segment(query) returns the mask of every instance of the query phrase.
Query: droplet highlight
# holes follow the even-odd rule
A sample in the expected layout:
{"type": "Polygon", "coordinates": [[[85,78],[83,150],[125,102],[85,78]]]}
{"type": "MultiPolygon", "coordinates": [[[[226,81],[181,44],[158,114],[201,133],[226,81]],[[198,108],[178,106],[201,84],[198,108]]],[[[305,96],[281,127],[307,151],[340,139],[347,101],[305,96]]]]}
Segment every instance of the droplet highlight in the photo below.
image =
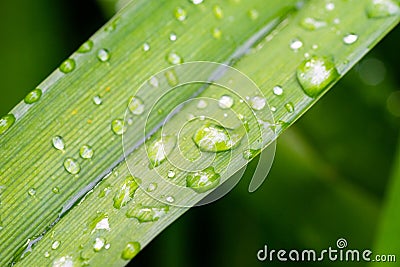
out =
{"type": "Polygon", "coordinates": [[[65,73],[66,74],[72,72],[76,67],[76,63],[74,59],[68,59],[66,60],[61,64],[59,68],[61,72],[65,73]]]}
{"type": "Polygon", "coordinates": [[[52,139],[52,144],[55,149],[63,151],[65,148],[65,144],[64,139],[60,136],[54,136],[52,139]]]}
{"type": "Polygon", "coordinates": [[[221,152],[230,150],[234,148],[239,145],[244,135],[243,131],[237,130],[228,130],[220,126],[211,124],[206,124],[199,128],[195,133],[193,137],[194,143],[198,146],[201,151],[208,152],[221,152]]]}
{"type": "Polygon", "coordinates": [[[128,242],[122,252],[121,257],[124,260],[130,260],[134,258],[140,251],[141,247],[139,242],[128,242]]]}
{"type": "Polygon", "coordinates": [[[186,185],[187,187],[192,189],[196,192],[199,193],[203,193],[212,189],[218,186],[220,182],[220,176],[219,174],[215,172],[214,167],[209,167],[205,169],[204,170],[191,173],[186,176],[186,185]]]}
{"type": "Polygon", "coordinates": [[[4,133],[15,123],[16,119],[14,115],[12,114],[7,114],[0,118],[0,134],[2,134],[4,133]]]}
{"type": "Polygon", "coordinates": [[[132,96],[129,100],[128,108],[132,114],[136,115],[140,115],[144,112],[145,106],[143,100],[138,97],[132,96]]]}
{"type": "Polygon", "coordinates": [[[40,99],[42,95],[42,90],[38,88],[35,89],[29,93],[28,94],[24,99],[24,102],[27,104],[32,104],[40,100],[40,99]]]}
{"type": "Polygon", "coordinates": [[[136,218],[140,223],[153,222],[157,221],[162,217],[169,211],[169,207],[168,206],[156,207],[144,206],[141,204],[137,204],[132,208],[127,211],[126,216],[129,218],[136,218]]]}
{"type": "Polygon", "coordinates": [[[81,158],[86,159],[91,159],[93,157],[94,153],[94,151],[92,147],[88,145],[83,145],[80,149],[79,153],[81,158]]]}
{"type": "Polygon", "coordinates": [[[97,58],[100,60],[98,61],[105,62],[109,61],[111,57],[110,52],[106,49],[100,49],[97,54],[97,58]]]}
{"type": "Polygon", "coordinates": [[[127,129],[127,127],[122,119],[116,119],[111,122],[111,128],[115,135],[121,135],[125,133],[127,129]]]}
{"type": "Polygon", "coordinates": [[[135,193],[139,186],[139,185],[133,176],[127,176],[125,180],[121,187],[118,190],[114,196],[113,200],[113,204],[114,208],[119,209],[120,209],[133,199],[135,193]]]}
{"type": "Polygon", "coordinates": [[[164,136],[160,138],[151,143],[147,148],[147,153],[152,167],[156,167],[158,166],[166,160],[168,155],[172,152],[176,145],[176,138],[173,136],[164,136]]]}
{"type": "Polygon", "coordinates": [[[71,174],[75,175],[79,173],[81,169],[80,165],[75,159],[71,158],[66,158],[64,162],[64,167],[67,172],[71,174]]]}

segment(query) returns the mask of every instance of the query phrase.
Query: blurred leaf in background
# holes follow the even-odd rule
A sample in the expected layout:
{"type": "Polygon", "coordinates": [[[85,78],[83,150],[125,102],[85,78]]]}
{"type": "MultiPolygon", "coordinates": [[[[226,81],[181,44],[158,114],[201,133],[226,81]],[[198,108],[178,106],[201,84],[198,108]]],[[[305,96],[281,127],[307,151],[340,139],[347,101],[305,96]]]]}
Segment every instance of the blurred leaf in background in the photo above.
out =
{"type": "MultiPolygon", "coordinates": [[[[398,26],[305,116],[279,139],[275,163],[267,181],[260,190],[252,194],[247,193],[248,180],[244,179],[229,195],[214,204],[192,209],[154,240],[131,264],[140,266],[261,266],[267,264],[258,261],[255,253],[266,244],[273,249],[324,249],[330,246],[335,247],[337,238],[346,238],[351,249],[372,249],[377,239],[380,253],[396,254],[400,261],[400,244],[393,242],[384,243],[378,234],[389,235],[385,230],[377,231],[387,225],[395,229],[400,224],[399,217],[387,215],[399,209],[400,204],[387,195],[399,195],[398,186],[392,187],[388,177],[399,180],[393,173],[400,166],[399,158],[395,157],[400,125],[400,85],[398,44],[400,40],[400,30],[398,26]],[[390,210],[385,208],[386,203],[390,203],[390,210]]],[[[0,3],[2,13],[0,26],[1,42],[0,78],[2,82],[0,104],[0,114],[5,114],[56,67],[85,40],[98,29],[113,12],[114,1],[104,1],[99,5],[94,1],[57,1],[43,0],[31,1],[23,0],[18,2],[4,1],[0,3]],[[107,11],[102,12],[100,6],[107,11]]],[[[349,266],[349,263],[325,263],[313,263],[293,264],[293,266],[349,266]]],[[[287,266],[287,263],[274,262],[272,266],[287,266]]],[[[365,262],[350,266],[368,266],[365,262]]]]}

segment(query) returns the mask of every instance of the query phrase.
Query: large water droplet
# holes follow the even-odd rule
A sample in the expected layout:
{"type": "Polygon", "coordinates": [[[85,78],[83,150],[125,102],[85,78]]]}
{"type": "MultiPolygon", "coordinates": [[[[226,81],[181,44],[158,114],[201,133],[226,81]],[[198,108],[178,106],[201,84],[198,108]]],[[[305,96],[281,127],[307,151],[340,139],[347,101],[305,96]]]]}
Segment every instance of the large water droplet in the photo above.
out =
{"type": "Polygon", "coordinates": [[[140,223],[157,221],[169,211],[169,206],[157,207],[144,206],[140,204],[137,204],[132,208],[127,211],[126,216],[129,218],[136,218],[140,223]]]}
{"type": "Polygon", "coordinates": [[[94,151],[92,147],[88,145],[83,145],[80,149],[79,153],[81,158],[86,159],[91,159],[93,157],[94,151]]]}
{"type": "Polygon", "coordinates": [[[400,9],[399,2],[394,0],[369,0],[369,2],[367,6],[367,13],[368,17],[373,18],[381,18],[400,14],[400,9]]]}
{"type": "Polygon", "coordinates": [[[93,245],[93,249],[95,252],[99,252],[104,247],[105,243],[106,242],[104,238],[100,237],[99,237],[97,238],[96,238],[93,245]]]}
{"type": "Polygon", "coordinates": [[[175,17],[178,21],[182,21],[186,20],[187,16],[187,11],[184,9],[180,7],[179,7],[177,8],[176,8],[174,13],[175,17]]]}
{"type": "Polygon", "coordinates": [[[112,131],[117,135],[121,135],[125,133],[127,129],[127,127],[122,119],[116,119],[112,121],[111,126],[112,131]]]}
{"type": "Polygon", "coordinates": [[[28,95],[24,98],[24,102],[27,104],[32,104],[36,102],[41,98],[42,94],[42,90],[38,88],[37,88],[28,93],[28,95]]]}
{"type": "Polygon", "coordinates": [[[155,167],[159,166],[160,164],[166,160],[168,155],[172,152],[175,147],[176,143],[176,138],[173,136],[164,136],[160,138],[151,143],[147,148],[147,150],[148,156],[152,166],[155,167]]]}
{"type": "Polygon", "coordinates": [[[311,31],[319,29],[324,27],[327,26],[327,23],[324,21],[309,17],[305,17],[307,18],[302,19],[300,23],[302,27],[306,29],[311,31]]]}
{"type": "Polygon", "coordinates": [[[62,137],[60,136],[54,136],[52,139],[52,143],[53,147],[57,149],[58,150],[64,150],[65,148],[65,143],[62,137]]]}
{"type": "Polygon", "coordinates": [[[228,130],[218,125],[206,124],[199,128],[193,136],[193,140],[198,147],[199,147],[201,151],[210,152],[221,152],[225,151],[230,150],[239,145],[244,135],[240,130],[228,130]]]}
{"type": "Polygon", "coordinates": [[[175,65],[183,63],[183,61],[182,57],[177,54],[178,53],[172,52],[167,55],[167,60],[170,64],[175,65]]]}
{"type": "Polygon", "coordinates": [[[75,159],[71,158],[66,158],[64,162],[64,167],[67,172],[74,175],[79,173],[81,169],[80,165],[75,159]]]}
{"type": "Polygon", "coordinates": [[[70,58],[70,59],[65,60],[60,66],[59,68],[61,72],[65,73],[66,74],[71,72],[75,69],[76,65],[76,64],[75,60],[70,58]]]}
{"type": "Polygon", "coordinates": [[[136,115],[140,115],[144,112],[145,106],[143,100],[140,99],[140,98],[133,96],[129,99],[129,102],[128,107],[132,114],[136,115]]]}
{"type": "Polygon", "coordinates": [[[2,134],[4,133],[15,123],[16,119],[14,115],[12,114],[7,114],[0,118],[0,134],[2,134]]]}
{"type": "Polygon", "coordinates": [[[91,51],[92,49],[94,44],[92,40],[89,40],[87,41],[81,45],[77,51],[79,53],[87,53],[91,51]]]}
{"type": "Polygon", "coordinates": [[[219,107],[222,109],[230,109],[234,104],[234,100],[231,96],[227,95],[223,95],[219,100],[219,107]]]}
{"type": "Polygon", "coordinates": [[[102,62],[106,62],[109,61],[110,57],[111,57],[110,52],[106,49],[100,49],[97,54],[97,58],[102,62]]]}
{"type": "Polygon", "coordinates": [[[53,262],[52,267],[73,267],[74,265],[73,258],[70,256],[64,256],[57,259],[53,262]]]}
{"type": "Polygon", "coordinates": [[[119,209],[124,206],[130,201],[131,201],[134,196],[135,193],[139,186],[137,182],[134,177],[130,176],[127,176],[125,180],[121,187],[118,190],[115,195],[113,199],[114,205],[113,203],[114,208],[119,209]]]}
{"type": "Polygon", "coordinates": [[[266,103],[266,99],[263,97],[257,96],[255,96],[250,99],[250,104],[251,108],[258,111],[263,109],[265,107],[266,103]]]}
{"type": "Polygon", "coordinates": [[[339,77],[339,75],[335,66],[328,58],[322,57],[318,57],[314,56],[302,62],[302,64],[298,67],[297,72],[297,78],[305,93],[310,97],[316,97],[327,87],[339,77]]]}
{"type": "Polygon", "coordinates": [[[198,193],[203,193],[212,189],[218,186],[220,182],[220,176],[219,174],[215,172],[214,167],[209,167],[203,170],[192,173],[191,173],[186,176],[186,186],[192,189],[198,193]]]}
{"type": "Polygon", "coordinates": [[[343,42],[348,45],[355,43],[358,39],[358,36],[355,34],[350,33],[350,34],[345,35],[343,39],[343,42]]]}

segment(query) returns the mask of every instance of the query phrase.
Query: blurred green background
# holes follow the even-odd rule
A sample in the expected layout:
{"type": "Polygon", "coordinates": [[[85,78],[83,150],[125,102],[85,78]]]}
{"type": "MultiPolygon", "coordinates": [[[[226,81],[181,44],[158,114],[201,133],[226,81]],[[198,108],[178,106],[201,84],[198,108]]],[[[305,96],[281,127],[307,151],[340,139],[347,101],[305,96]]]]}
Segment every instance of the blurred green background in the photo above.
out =
{"type": "MultiPolygon", "coordinates": [[[[159,236],[135,258],[131,265],[136,266],[274,266],[370,266],[365,263],[297,263],[259,262],[255,254],[266,244],[272,249],[324,249],[330,246],[335,247],[337,238],[346,238],[351,249],[380,249],[382,253],[395,254],[400,262],[400,226],[400,220],[393,220],[400,210],[400,203],[396,204],[395,196],[399,195],[400,167],[399,147],[400,105],[400,55],[399,51],[400,31],[399,26],[363,60],[308,113],[279,139],[275,162],[267,180],[259,190],[252,194],[247,192],[250,174],[229,194],[221,200],[208,206],[192,209],[159,236]],[[386,240],[393,235],[392,241],[386,240]]],[[[49,74],[84,41],[103,25],[112,12],[113,2],[105,0],[99,5],[96,1],[62,0],[22,0],[17,1],[1,1],[0,34],[0,76],[1,84],[0,115],[5,114],[49,74]]]]}

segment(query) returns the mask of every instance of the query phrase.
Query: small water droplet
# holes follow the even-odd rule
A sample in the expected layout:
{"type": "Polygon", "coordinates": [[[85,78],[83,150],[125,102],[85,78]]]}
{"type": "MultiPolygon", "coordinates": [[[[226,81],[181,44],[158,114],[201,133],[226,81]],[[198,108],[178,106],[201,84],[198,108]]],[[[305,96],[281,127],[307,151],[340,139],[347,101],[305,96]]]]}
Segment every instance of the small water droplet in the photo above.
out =
{"type": "Polygon", "coordinates": [[[325,7],[327,9],[325,10],[331,11],[335,9],[335,4],[331,2],[330,2],[328,3],[327,3],[325,7]]]}
{"type": "Polygon", "coordinates": [[[24,102],[27,104],[32,104],[36,102],[41,98],[42,94],[42,90],[38,88],[37,88],[32,91],[24,98],[24,102]]]}
{"type": "Polygon", "coordinates": [[[213,38],[218,39],[220,39],[222,35],[222,31],[218,28],[213,28],[212,30],[212,34],[213,38]]]}
{"type": "Polygon", "coordinates": [[[219,100],[219,107],[222,109],[230,109],[234,104],[234,100],[231,96],[227,95],[223,95],[219,100]]]}
{"type": "Polygon", "coordinates": [[[79,53],[87,53],[91,51],[92,49],[94,44],[92,40],[89,40],[87,41],[81,45],[77,51],[79,53]]]}
{"type": "Polygon", "coordinates": [[[259,149],[246,149],[243,153],[243,155],[244,159],[249,160],[253,159],[255,157],[259,154],[261,150],[259,149]]]}
{"type": "Polygon", "coordinates": [[[104,246],[104,247],[107,251],[111,246],[111,244],[109,243],[104,246]]]}
{"type": "Polygon", "coordinates": [[[59,194],[60,190],[59,187],[54,187],[52,190],[53,193],[55,194],[59,194]]]}
{"type": "Polygon", "coordinates": [[[93,103],[96,105],[101,105],[102,103],[102,98],[98,95],[97,95],[93,97],[93,103]]]}
{"type": "Polygon", "coordinates": [[[15,123],[16,119],[14,115],[12,114],[7,114],[0,118],[0,134],[2,134],[4,133],[15,123]]]}
{"type": "Polygon", "coordinates": [[[182,57],[177,54],[178,53],[172,52],[167,55],[167,60],[170,64],[175,65],[177,65],[183,63],[183,61],[182,57]]]}
{"type": "Polygon", "coordinates": [[[139,186],[138,181],[137,183],[138,178],[134,178],[133,176],[127,176],[125,180],[121,187],[118,190],[114,196],[113,200],[113,204],[114,208],[119,209],[123,207],[129,202],[133,199],[135,193],[139,186]]]}
{"type": "Polygon", "coordinates": [[[147,190],[148,192],[152,192],[156,190],[157,188],[157,183],[150,183],[148,186],[147,190]]]}
{"type": "Polygon", "coordinates": [[[238,128],[241,130],[228,130],[218,125],[206,124],[199,128],[195,133],[193,137],[193,140],[198,147],[199,147],[201,151],[210,152],[221,152],[233,149],[234,148],[239,145],[244,135],[241,128],[238,128]]]}
{"type": "Polygon", "coordinates": [[[400,9],[399,2],[394,0],[369,0],[369,2],[367,6],[367,14],[369,18],[381,18],[400,14],[400,9]]]}
{"type": "Polygon", "coordinates": [[[178,78],[174,70],[168,70],[165,72],[165,76],[169,85],[172,86],[176,86],[179,82],[178,78]]]}
{"type": "Polygon", "coordinates": [[[303,45],[302,41],[296,38],[297,39],[293,39],[290,44],[290,48],[295,51],[299,50],[303,45]]]}
{"type": "Polygon", "coordinates": [[[258,111],[263,109],[265,107],[266,103],[266,99],[262,97],[258,96],[255,96],[251,98],[249,102],[250,102],[250,104],[251,108],[258,111]]]}
{"type": "Polygon", "coordinates": [[[203,3],[204,0],[190,0],[190,2],[196,5],[203,3]]]}
{"type": "Polygon", "coordinates": [[[327,23],[324,21],[309,17],[305,17],[307,18],[302,19],[300,23],[303,28],[311,31],[319,29],[327,26],[327,23]]]}
{"type": "Polygon", "coordinates": [[[196,192],[199,193],[203,193],[212,189],[218,186],[220,182],[220,176],[219,174],[215,172],[214,167],[209,167],[203,170],[192,173],[191,173],[186,176],[186,186],[192,189],[196,192]]]}
{"type": "Polygon", "coordinates": [[[28,191],[28,195],[30,195],[32,197],[36,195],[36,189],[32,188],[31,187],[28,191]]]}
{"type": "Polygon", "coordinates": [[[175,147],[176,143],[176,137],[174,136],[164,136],[152,142],[147,148],[147,151],[148,157],[152,166],[152,167],[156,167],[166,160],[168,155],[172,152],[175,147]]]}
{"type": "Polygon", "coordinates": [[[207,108],[208,105],[206,101],[204,100],[199,100],[197,104],[197,108],[199,109],[203,109],[207,108]]]}
{"type": "Polygon", "coordinates": [[[169,207],[167,206],[157,207],[143,206],[142,204],[138,204],[131,208],[127,211],[126,216],[129,218],[135,218],[141,223],[149,222],[153,222],[157,221],[169,211],[169,207]]]}
{"type": "Polygon", "coordinates": [[[177,8],[176,8],[174,13],[175,17],[178,21],[182,21],[186,20],[187,16],[187,11],[184,9],[180,7],[179,7],[177,8]]]}
{"type": "Polygon", "coordinates": [[[52,139],[52,143],[53,147],[57,149],[58,150],[59,150],[63,151],[65,148],[65,143],[62,137],[60,136],[54,136],[52,139]]]}
{"type": "Polygon", "coordinates": [[[250,19],[255,20],[259,17],[259,14],[257,10],[253,9],[252,9],[248,12],[248,17],[249,15],[250,19]]]}
{"type": "Polygon", "coordinates": [[[293,103],[290,102],[285,104],[285,108],[289,113],[293,113],[295,109],[293,103]]]}
{"type": "Polygon", "coordinates": [[[323,57],[318,57],[314,56],[309,59],[305,60],[297,69],[297,78],[305,93],[307,95],[310,97],[316,97],[327,87],[339,77],[339,75],[335,66],[332,61],[327,58],[323,57]]]}
{"type": "Polygon", "coordinates": [[[47,250],[44,254],[45,259],[46,258],[49,258],[50,256],[50,254],[47,250]]]}
{"type": "Polygon", "coordinates": [[[73,267],[74,265],[73,258],[70,256],[63,256],[63,257],[56,259],[53,263],[52,267],[73,267]]]}
{"type": "Polygon", "coordinates": [[[167,174],[168,178],[170,178],[170,179],[175,177],[176,174],[174,170],[169,170],[167,174]]]}
{"type": "Polygon", "coordinates": [[[79,153],[81,158],[86,159],[91,159],[93,157],[94,151],[92,147],[88,145],[83,145],[80,149],[79,153]]]}
{"type": "Polygon", "coordinates": [[[145,51],[145,52],[149,51],[151,47],[150,46],[148,43],[144,43],[143,46],[143,51],[145,51]]]}
{"type": "Polygon", "coordinates": [[[96,231],[99,230],[104,230],[109,231],[111,230],[108,218],[108,214],[104,213],[98,213],[98,214],[89,224],[89,228],[92,234],[96,231]]]}
{"type": "Polygon", "coordinates": [[[272,112],[276,112],[277,108],[273,106],[272,105],[270,109],[272,112]]]}
{"type": "Polygon", "coordinates": [[[283,89],[282,87],[278,85],[279,86],[275,86],[273,89],[273,93],[278,96],[281,96],[283,93],[283,89]]]}
{"type": "Polygon", "coordinates": [[[177,35],[176,34],[172,32],[169,36],[169,40],[173,42],[177,40],[177,35]]]}
{"type": "Polygon", "coordinates": [[[64,167],[67,172],[74,175],[79,173],[81,169],[80,165],[75,159],[71,158],[66,158],[64,162],[64,167]]]}
{"type": "Polygon", "coordinates": [[[124,260],[130,260],[134,258],[140,251],[141,248],[140,243],[136,242],[128,242],[122,252],[121,257],[124,260]]]}
{"type": "Polygon", "coordinates": [[[60,247],[60,241],[57,240],[53,242],[51,246],[51,249],[55,250],[58,249],[59,245],[60,247]]]}
{"type": "Polygon", "coordinates": [[[348,45],[355,43],[358,39],[358,35],[350,33],[350,34],[345,35],[343,39],[343,42],[348,45]]]}
{"type": "Polygon", "coordinates": [[[155,88],[159,87],[159,82],[157,78],[153,76],[153,77],[150,78],[148,82],[149,82],[149,84],[155,88]]]}
{"type": "Polygon", "coordinates": [[[214,5],[213,8],[213,12],[216,18],[218,19],[222,19],[224,14],[223,15],[223,11],[222,8],[218,5],[214,5]]]}
{"type": "Polygon", "coordinates": [[[95,252],[99,252],[104,247],[105,243],[106,242],[104,238],[100,237],[99,237],[97,238],[96,238],[93,245],[93,249],[95,252]]]}
{"type": "Polygon", "coordinates": [[[97,58],[102,62],[106,62],[109,61],[110,57],[111,57],[110,52],[106,49],[100,49],[97,54],[97,58]]]}
{"type": "Polygon", "coordinates": [[[71,72],[75,69],[76,65],[76,64],[75,60],[70,58],[70,59],[65,60],[60,66],[59,68],[61,72],[65,73],[66,74],[71,72]]]}
{"type": "Polygon", "coordinates": [[[123,120],[121,119],[116,119],[112,121],[111,126],[112,131],[117,135],[121,135],[125,133],[127,129],[127,128],[123,120]]]}
{"type": "Polygon", "coordinates": [[[138,97],[132,96],[129,100],[128,108],[132,114],[136,115],[140,115],[144,112],[145,106],[143,100],[138,97]]]}
{"type": "Polygon", "coordinates": [[[168,203],[173,203],[175,201],[174,197],[170,196],[168,196],[167,195],[166,200],[168,203]]]}

